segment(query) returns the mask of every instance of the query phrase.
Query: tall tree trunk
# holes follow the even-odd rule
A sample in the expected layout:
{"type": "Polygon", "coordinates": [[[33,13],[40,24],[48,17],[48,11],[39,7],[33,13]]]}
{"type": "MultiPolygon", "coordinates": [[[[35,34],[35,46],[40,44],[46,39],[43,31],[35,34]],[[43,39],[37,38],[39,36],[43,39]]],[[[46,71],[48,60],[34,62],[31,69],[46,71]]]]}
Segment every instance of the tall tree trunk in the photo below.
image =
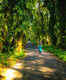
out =
{"type": "Polygon", "coordinates": [[[48,8],[50,12],[50,16],[49,27],[49,34],[51,38],[51,41],[53,45],[57,45],[56,44],[57,39],[54,33],[54,27],[56,18],[55,15],[55,5],[54,1],[52,1],[50,6],[52,5],[52,7],[49,7],[48,8]]]}

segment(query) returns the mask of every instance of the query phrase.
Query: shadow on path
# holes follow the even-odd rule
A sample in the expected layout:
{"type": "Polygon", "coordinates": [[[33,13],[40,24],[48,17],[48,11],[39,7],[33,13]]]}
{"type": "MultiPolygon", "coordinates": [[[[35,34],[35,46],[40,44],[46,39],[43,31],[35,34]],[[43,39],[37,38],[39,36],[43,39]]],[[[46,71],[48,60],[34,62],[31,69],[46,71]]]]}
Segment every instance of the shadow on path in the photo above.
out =
{"type": "MultiPolygon", "coordinates": [[[[55,59],[57,58],[52,55],[52,54],[44,52],[41,54],[40,54],[36,51],[34,50],[30,51],[31,50],[27,51],[26,55],[27,53],[27,55],[24,59],[20,60],[17,62],[15,62],[17,63],[9,68],[8,67],[5,74],[3,70],[2,72],[4,73],[1,75],[0,76],[0,80],[66,80],[62,77],[64,76],[63,73],[64,69],[63,71],[63,65],[55,59]]],[[[4,71],[4,68],[3,69],[4,71]]]]}

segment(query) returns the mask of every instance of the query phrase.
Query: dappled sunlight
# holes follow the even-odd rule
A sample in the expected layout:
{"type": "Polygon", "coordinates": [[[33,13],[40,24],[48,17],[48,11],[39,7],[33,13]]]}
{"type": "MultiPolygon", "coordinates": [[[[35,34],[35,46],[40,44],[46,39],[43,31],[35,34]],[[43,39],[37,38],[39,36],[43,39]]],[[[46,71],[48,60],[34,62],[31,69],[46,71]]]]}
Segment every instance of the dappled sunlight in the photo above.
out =
{"type": "Polygon", "coordinates": [[[66,73],[66,36],[65,37],[66,30],[65,32],[66,28],[66,7],[65,0],[0,0],[0,80],[63,80],[62,78],[64,77],[65,79],[66,73]],[[57,76],[57,79],[56,78],[57,76]]]}
{"type": "Polygon", "coordinates": [[[18,69],[23,69],[24,67],[22,63],[16,63],[13,67],[13,68],[18,69]]]}
{"type": "Polygon", "coordinates": [[[8,58],[7,60],[9,65],[10,65],[10,67],[16,64],[16,59],[12,58],[8,58]]]}
{"type": "Polygon", "coordinates": [[[39,67],[39,71],[44,72],[55,72],[56,70],[57,69],[53,69],[48,67],[39,67]]]}
{"type": "Polygon", "coordinates": [[[39,67],[39,71],[41,71],[44,75],[44,77],[50,78],[53,74],[54,76],[54,74],[56,71],[56,69],[54,69],[47,67],[39,67]]]}
{"type": "Polygon", "coordinates": [[[13,69],[7,68],[6,68],[2,70],[2,74],[0,75],[4,76],[4,79],[2,80],[13,80],[17,78],[20,78],[18,79],[22,78],[23,75],[19,72],[13,69]]]}
{"type": "Polygon", "coordinates": [[[26,67],[25,69],[29,70],[33,70],[32,67],[26,67]]]}
{"type": "Polygon", "coordinates": [[[42,60],[36,60],[36,64],[37,63],[43,64],[45,62],[42,60]]]}
{"type": "Polygon", "coordinates": [[[18,71],[10,68],[0,68],[1,72],[0,70],[0,75],[4,77],[5,78],[0,79],[3,80],[13,80],[17,78],[20,79],[24,76],[18,71]]]}
{"type": "Polygon", "coordinates": [[[26,54],[28,56],[29,55],[33,56],[34,52],[32,51],[31,53],[30,51],[28,55],[28,51],[26,54]]]}
{"type": "Polygon", "coordinates": [[[23,67],[23,63],[18,63],[14,64],[10,66],[11,68],[4,67],[0,66],[0,76],[1,76],[5,77],[0,80],[11,80],[18,79],[22,79],[23,76],[21,72],[17,71],[20,70],[22,70],[24,66],[23,67]]]}

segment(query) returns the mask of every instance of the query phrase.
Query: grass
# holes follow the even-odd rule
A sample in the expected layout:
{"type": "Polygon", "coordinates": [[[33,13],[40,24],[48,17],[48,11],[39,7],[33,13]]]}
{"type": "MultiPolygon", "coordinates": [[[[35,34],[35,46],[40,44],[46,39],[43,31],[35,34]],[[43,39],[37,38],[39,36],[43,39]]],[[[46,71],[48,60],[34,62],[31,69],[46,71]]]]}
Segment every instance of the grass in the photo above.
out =
{"type": "Polygon", "coordinates": [[[51,52],[52,53],[62,60],[66,62],[66,51],[64,51],[60,49],[56,48],[53,46],[43,46],[45,52],[51,52]]]}
{"type": "Polygon", "coordinates": [[[8,63],[7,60],[10,55],[5,53],[0,53],[0,64],[6,65],[7,67],[8,63]]]}
{"type": "Polygon", "coordinates": [[[14,52],[4,53],[0,53],[0,64],[4,65],[5,66],[9,66],[10,64],[8,60],[13,60],[15,63],[17,59],[22,59],[26,56],[23,50],[19,53],[18,52],[14,52]]]}
{"type": "Polygon", "coordinates": [[[19,59],[24,58],[26,56],[24,50],[20,50],[22,51],[20,53],[16,52],[14,53],[13,57],[19,59]]]}

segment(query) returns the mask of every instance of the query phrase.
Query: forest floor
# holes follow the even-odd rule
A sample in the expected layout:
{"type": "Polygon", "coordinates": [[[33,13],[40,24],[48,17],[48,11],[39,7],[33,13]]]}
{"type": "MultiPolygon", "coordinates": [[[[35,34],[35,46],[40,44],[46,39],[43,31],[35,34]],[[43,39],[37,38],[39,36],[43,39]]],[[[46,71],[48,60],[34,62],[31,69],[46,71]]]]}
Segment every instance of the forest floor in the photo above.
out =
{"type": "Polygon", "coordinates": [[[6,72],[3,71],[4,69],[4,67],[2,71],[4,73],[0,74],[1,76],[0,75],[0,80],[66,80],[66,64],[65,64],[60,61],[52,54],[48,52],[42,52],[40,55],[37,49],[33,50],[26,50],[26,57],[23,59],[18,60],[15,65],[14,65],[9,68],[7,68],[6,72]]]}

